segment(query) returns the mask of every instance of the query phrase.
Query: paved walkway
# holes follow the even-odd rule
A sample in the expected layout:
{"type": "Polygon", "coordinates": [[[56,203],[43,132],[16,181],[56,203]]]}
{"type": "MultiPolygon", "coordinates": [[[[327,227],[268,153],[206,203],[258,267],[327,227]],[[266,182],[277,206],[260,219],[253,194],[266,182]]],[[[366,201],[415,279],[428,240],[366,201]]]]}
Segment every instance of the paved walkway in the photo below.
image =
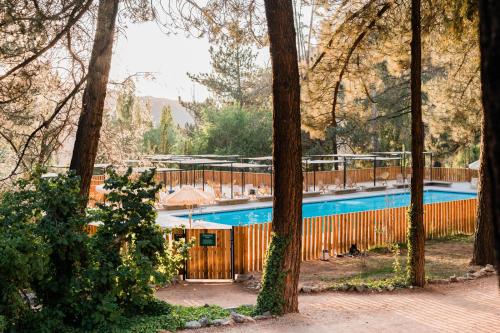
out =
{"type": "MultiPolygon", "coordinates": [[[[300,296],[300,313],[289,315],[276,319],[224,328],[208,328],[195,332],[289,332],[296,333],[309,332],[320,333],[345,332],[499,332],[500,322],[500,294],[498,288],[497,276],[464,283],[459,283],[448,286],[434,286],[420,290],[408,290],[391,293],[358,294],[354,293],[321,293],[300,296]]],[[[158,296],[173,303],[188,305],[217,304],[224,306],[255,303],[256,294],[245,291],[235,284],[191,284],[186,286],[178,286],[159,292],[158,296]]]]}

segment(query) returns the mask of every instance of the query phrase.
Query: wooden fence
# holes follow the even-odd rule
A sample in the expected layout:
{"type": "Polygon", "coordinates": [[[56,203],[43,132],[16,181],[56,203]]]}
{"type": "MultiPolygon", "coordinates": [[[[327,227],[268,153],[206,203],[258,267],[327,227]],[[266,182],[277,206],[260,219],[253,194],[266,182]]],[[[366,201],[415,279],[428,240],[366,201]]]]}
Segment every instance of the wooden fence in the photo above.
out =
{"type": "MultiPolygon", "coordinates": [[[[316,260],[320,258],[323,250],[327,250],[330,255],[347,253],[352,244],[356,244],[358,249],[364,251],[377,246],[406,241],[407,221],[407,207],[401,207],[361,212],[357,212],[310,218],[304,218],[302,232],[302,261],[316,260]]],[[[271,222],[234,227],[230,229],[187,229],[183,235],[188,239],[195,238],[195,245],[189,251],[190,255],[186,265],[186,274],[188,279],[231,279],[233,275],[263,270],[266,252],[271,240],[271,222]],[[216,246],[200,246],[200,236],[203,232],[215,234],[216,240],[216,246]],[[231,257],[231,233],[233,238],[233,257],[231,257]],[[230,269],[234,265],[233,273],[230,269]]],[[[477,199],[467,199],[456,201],[428,204],[424,205],[424,221],[426,237],[428,239],[456,234],[470,234],[474,233],[477,199]]],[[[166,234],[166,241],[170,241],[178,230],[174,230],[166,234]]],[[[91,234],[96,232],[97,226],[89,226],[87,231],[91,234]]]]}
{"type": "MultiPolygon", "coordinates": [[[[358,248],[363,251],[376,246],[381,246],[393,243],[406,241],[407,221],[406,216],[408,207],[401,207],[370,211],[350,213],[304,219],[302,237],[302,261],[319,259],[323,250],[328,250],[330,255],[348,252],[351,245],[356,244],[358,248]]],[[[459,233],[470,234],[474,232],[477,199],[462,200],[424,205],[424,219],[426,238],[430,239],[459,233]]],[[[271,222],[262,224],[234,227],[234,234],[235,242],[234,257],[235,273],[244,273],[263,270],[265,252],[270,242],[271,230],[271,222]]]]}
{"type": "MultiPolygon", "coordinates": [[[[271,186],[271,173],[242,172],[234,171],[231,176],[231,171],[209,170],[185,170],[181,172],[177,171],[158,173],[156,176],[156,180],[165,184],[166,187],[172,186],[176,187],[180,185],[194,185],[197,187],[202,187],[203,179],[206,185],[211,182],[217,186],[221,183],[227,186],[232,183],[239,186],[252,184],[254,187],[263,186],[271,186]]],[[[441,181],[458,182],[469,182],[473,177],[477,177],[477,170],[462,168],[425,168],[425,178],[441,181]]],[[[343,170],[332,170],[328,171],[304,172],[304,183],[310,187],[316,184],[332,185],[338,183],[342,183],[344,177],[343,170]]],[[[350,179],[355,183],[369,182],[373,180],[373,168],[367,168],[363,169],[348,169],[345,176],[350,179]]],[[[376,177],[380,177],[382,174],[387,172],[389,176],[388,180],[395,180],[397,176],[401,174],[405,171],[408,176],[411,172],[411,168],[407,168],[403,170],[398,166],[390,166],[376,168],[376,177]]],[[[103,196],[95,191],[95,186],[104,182],[104,175],[93,176],[90,191],[91,199],[95,201],[101,200],[103,196]]]]}

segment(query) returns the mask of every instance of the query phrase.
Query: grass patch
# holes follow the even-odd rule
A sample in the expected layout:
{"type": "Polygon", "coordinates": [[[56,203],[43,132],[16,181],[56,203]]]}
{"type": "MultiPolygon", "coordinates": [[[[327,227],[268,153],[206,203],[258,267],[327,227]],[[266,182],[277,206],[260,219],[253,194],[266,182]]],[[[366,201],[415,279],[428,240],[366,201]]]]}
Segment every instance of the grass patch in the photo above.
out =
{"type": "Polygon", "coordinates": [[[425,241],[430,244],[446,242],[463,243],[473,243],[474,239],[474,235],[460,234],[457,234],[453,235],[449,235],[435,238],[425,241]]]}

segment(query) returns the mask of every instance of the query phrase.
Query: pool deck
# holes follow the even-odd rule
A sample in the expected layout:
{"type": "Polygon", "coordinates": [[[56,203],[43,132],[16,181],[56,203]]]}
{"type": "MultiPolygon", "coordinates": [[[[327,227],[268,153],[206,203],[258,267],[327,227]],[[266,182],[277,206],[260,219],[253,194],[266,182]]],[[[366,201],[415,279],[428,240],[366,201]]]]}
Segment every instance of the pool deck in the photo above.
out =
{"type": "MultiPolygon", "coordinates": [[[[369,197],[376,196],[381,196],[393,194],[408,193],[410,188],[402,189],[397,189],[392,186],[397,183],[394,181],[389,181],[385,190],[372,192],[362,191],[346,194],[324,194],[314,197],[304,198],[302,203],[313,203],[317,202],[338,200],[369,197]]],[[[191,211],[192,214],[209,213],[260,208],[272,207],[272,201],[264,202],[256,201],[252,201],[244,204],[225,206],[218,206],[216,205],[197,208],[191,211]]],[[[187,220],[177,217],[183,215],[187,215],[191,212],[185,209],[183,210],[158,210],[157,223],[161,226],[171,228],[189,224],[187,220]]],[[[430,190],[452,192],[477,193],[477,189],[472,189],[469,182],[453,182],[450,187],[436,186],[425,186],[425,190],[430,190]]],[[[192,221],[190,228],[203,229],[226,229],[231,228],[231,226],[219,224],[199,221],[192,221]]],[[[365,188],[373,185],[373,183],[361,183],[357,185],[365,188]]]]}

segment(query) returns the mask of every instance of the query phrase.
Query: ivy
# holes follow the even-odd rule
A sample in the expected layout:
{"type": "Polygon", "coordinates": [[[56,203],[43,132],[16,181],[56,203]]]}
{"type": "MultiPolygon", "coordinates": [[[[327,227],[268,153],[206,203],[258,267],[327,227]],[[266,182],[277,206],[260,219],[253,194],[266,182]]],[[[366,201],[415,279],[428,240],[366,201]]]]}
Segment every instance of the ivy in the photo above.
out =
{"type": "Polygon", "coordinates": [[[266,262],[264,272],[262,279],[262,289],[258,297],[255,312],[257,314],[261,314],[268,311],[274,315],[280,315],[283,313],[284,297],[285,282],[286,273],[282,271],[282,264],[285,251],[289,242],[288,239],[273,233],[271,242],[266,255],[266,262]]]}

